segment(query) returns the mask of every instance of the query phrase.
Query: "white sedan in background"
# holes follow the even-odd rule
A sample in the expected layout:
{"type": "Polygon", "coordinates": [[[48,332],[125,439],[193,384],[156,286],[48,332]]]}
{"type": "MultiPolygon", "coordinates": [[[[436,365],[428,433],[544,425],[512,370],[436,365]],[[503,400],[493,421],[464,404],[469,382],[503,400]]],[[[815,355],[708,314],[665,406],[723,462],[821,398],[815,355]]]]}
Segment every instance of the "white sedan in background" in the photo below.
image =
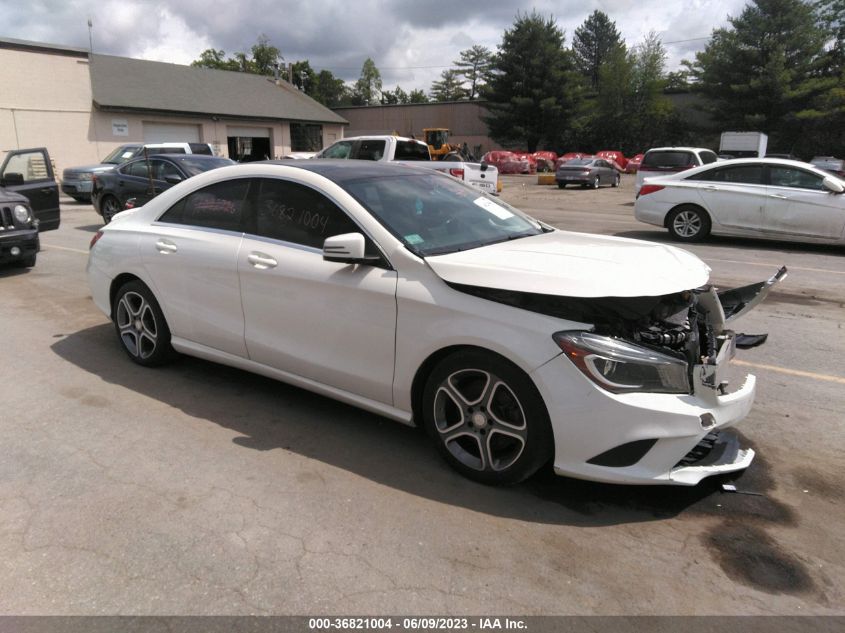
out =
{"type": "Polygon", "coordinates": [[[647,178],[638,194],[635,205],[635,217],[643,222],[667,228],[670,234],[678,240],[690,242],[704,240],[710,233],[817,243],[845,243],[845,181],[805,163],[787,160],[750,158],[733,160],[707,165],[668,176],[647,178]]]}
{"type": "Polygon", "coordinates": [[[725,323],[760,301],[785,270],[766,282],[721,293],[708,284],[709,268],[694,255],[673,247],[632,240],[558,231],[448,176],[429,169],[364,161],[321,160],[254,163],[216,169],[176,185],[140,208],[123,212],[93,237],[87,270],[94,303],[113,321],[119,343],[133,362],[146,366],[162,364],[180,352],[275,378],[408,424],[423,425],[446,460],[462,474],[485,483],[514,483],[551,461],[558,473],[607,482],[694,485],[704,477],[747,468],[755,453],[721,430],[740,421],[750,411],[756,387],[753,375],[729,390],[724,374],[740,339],[725,323]]]}

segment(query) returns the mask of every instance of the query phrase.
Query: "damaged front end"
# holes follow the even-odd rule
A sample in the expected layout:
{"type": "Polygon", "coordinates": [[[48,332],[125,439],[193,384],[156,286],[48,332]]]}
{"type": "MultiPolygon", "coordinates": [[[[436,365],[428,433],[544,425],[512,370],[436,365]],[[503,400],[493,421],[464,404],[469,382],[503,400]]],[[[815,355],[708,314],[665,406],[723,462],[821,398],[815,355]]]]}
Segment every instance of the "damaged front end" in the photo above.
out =
{"type": "Polygon", "coordinates": [[[737,333],[725,327],[728,322],[746,313],[765,298],[773,286],[787,276],[787,267],[782,267],[768,280],[747,286],[719,292],[711,285],[667,295],[631,297],[571,297],[546,295],[451,283],[452,288],[484,299],[571,321],[593,324],[590,331],[562,332],[555,335],[555,340],[579,367],[602,386],[616,392],[630,391],[685,393],[698,393],[702,387],[725,393],[727,384],[718,379],[718,368],[734,355],[735,348],[753,347],[765,341],[766,335],[749,335],[737,333]],[[624,366],[626,359],[636,363],[637,347],[654,351],[653,364],[661,368],[654,371],[669,378],[669,386],[660,386],[654,381],[639,385],[616,378],[612,373],[624,366]],[[678,363],[684,363],[687,378],[682,389],[676,375],[678,363]],[[598,370],[596,357],[606,361],[598,370]]]}
{"type": "MultiPolygon", "coordinates": [[[[728,327],[729,322],[746,313],[764,299],[774,285],[788,276],[785,266],[766,281],[721,292],[710,285],[662,296],[620,297],[564,297],[452,284],[455,289],[481,298],[592,326],[588,329],[558,331],[553,337],[567,359],[608,397],[590,400],[589,419],[619,419],[618,433],[608,433],[600,442],[596,433],[568,427],[568,450],[558,454],[573,453],[573,443],[584,447],[579,459],[555,462],[557,472],[595,480],[637,483],[672,483],[692,486],[706,476],[747,468],[755,454],[751,449],[741,449],[735,438],[719,431],[740,421],[750,410],[755,390],[755,379],[750,374],[739,388],[731,390],[725,373],[737,347],[752,347],[765,341],[766,335],[738,334],[728,327]]],[[[553,371],[542,369],[534,379],[553,381],[553,371]]]]}

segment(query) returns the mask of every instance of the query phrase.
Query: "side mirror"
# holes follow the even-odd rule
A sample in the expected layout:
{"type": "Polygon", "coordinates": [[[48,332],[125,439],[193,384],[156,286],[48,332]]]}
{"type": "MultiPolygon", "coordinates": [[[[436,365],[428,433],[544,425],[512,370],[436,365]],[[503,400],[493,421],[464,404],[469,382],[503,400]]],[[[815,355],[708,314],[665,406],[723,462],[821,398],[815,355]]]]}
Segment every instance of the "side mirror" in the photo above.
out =
{"type": "Polygon", "coordinates": [[[172,174],[165,177],[165,181],[170,184],[177,184],[183,181],[183,178],[178,175],[172,174]]]}
{"type": "Polygon", "coordinates": [[[845,189],[841,182],[834,178],[828,176],[823,179],[823,186],[828,190],[834,193],[841,194],[845,189]]]}
{"type": "Polygon", "coordinates": [[[16,186],[25,184],[23,174],[12,172],[4,174],[0,182],[4,186],[16,186]]]}
{"type": "Polygon", "coordinates": [[[380,262],[381,258],[377,256],[365,256],[365,249],[366,244],[364,236],[360,233],[350,233],[333,236],[328,238],[324,241],[323,250],[323,260],[333,262],[351,264],[374,264],[380,262]]]}

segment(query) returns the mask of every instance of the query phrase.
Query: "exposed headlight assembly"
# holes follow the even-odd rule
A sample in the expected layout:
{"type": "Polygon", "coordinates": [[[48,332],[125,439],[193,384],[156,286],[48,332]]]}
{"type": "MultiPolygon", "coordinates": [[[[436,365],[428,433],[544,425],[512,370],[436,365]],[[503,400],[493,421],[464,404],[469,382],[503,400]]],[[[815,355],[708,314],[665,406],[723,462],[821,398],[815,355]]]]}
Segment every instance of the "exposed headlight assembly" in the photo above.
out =
{"type": "Polygon", "coordinates": [[[553,334],[554,340],[582,373],[605,390],[615,393],[641,392],[656,393],[690,393],[687,362],[626,341],[582,331],[569,331],[553,334]]]}
{"type": "Polygon", "coordinates": [[[13,214],[16,221],[21,224],[25,224],[30,221],[30,213],[28,208],[24,205],[19,204],[14,206],[13,210],[13,214]]]}

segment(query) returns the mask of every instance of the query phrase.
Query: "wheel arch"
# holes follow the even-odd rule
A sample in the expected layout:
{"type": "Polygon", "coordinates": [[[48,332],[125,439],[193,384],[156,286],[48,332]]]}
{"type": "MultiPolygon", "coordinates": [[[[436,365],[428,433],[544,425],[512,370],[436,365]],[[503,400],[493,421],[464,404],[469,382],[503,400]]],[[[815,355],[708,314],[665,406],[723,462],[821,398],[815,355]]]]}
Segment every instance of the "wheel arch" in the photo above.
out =
{"type": "Polygon", "coordinates": [[[109,291],[109,307],[110,311],[109,316],[110,320],[114,318],[114,309],[113,309],[115,297],[119,289],[128,282],[137,281],[143,284],[152,292],[152,290],[146,282],[135,274],[129,273],[121,273],[112,280],[109,291]]]}
{"type": "MultiPolygon", "coordinates": [[[[440,361],[456,353],[473,351],[487,354],[507,363],[520,372],[524,374],[540,396],[540,392],[530,375],[520,365],[503,355],[488,348],[476,345],[452,345],[440,349],[432,353],[421,363],[414,376],[411,387],[411,403],[412,421],[416,427],[420,427],[422,419],[422,402],[426,381],[440,361]]],[[[541,395],[540,400],[544,401],[541,395]]]]}

